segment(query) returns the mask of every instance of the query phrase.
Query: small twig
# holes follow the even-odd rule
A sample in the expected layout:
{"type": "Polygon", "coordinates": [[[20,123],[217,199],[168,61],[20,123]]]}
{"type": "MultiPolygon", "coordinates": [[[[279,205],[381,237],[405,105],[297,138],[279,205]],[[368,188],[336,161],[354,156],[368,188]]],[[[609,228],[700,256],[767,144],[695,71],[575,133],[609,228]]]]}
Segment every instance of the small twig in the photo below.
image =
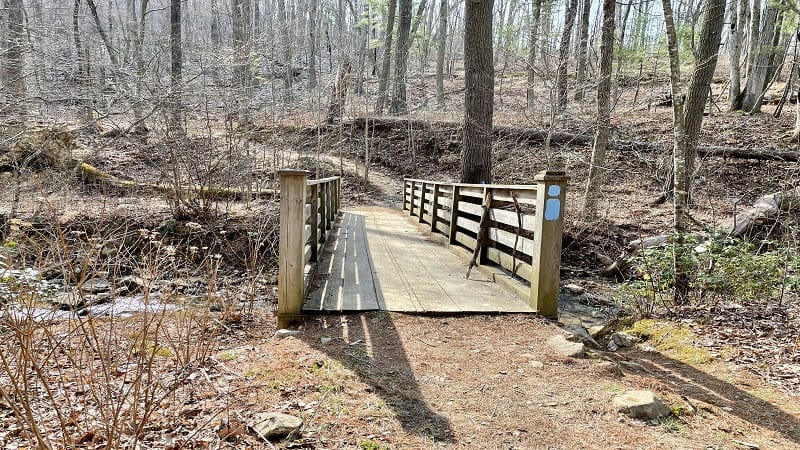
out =
{"type": "Polygon", "coordinates": [[[415,338],[424,344],[435,348],[439,346],[435,345],[431,344],[420,338],[416,336],[415,337],[415,338]]]}

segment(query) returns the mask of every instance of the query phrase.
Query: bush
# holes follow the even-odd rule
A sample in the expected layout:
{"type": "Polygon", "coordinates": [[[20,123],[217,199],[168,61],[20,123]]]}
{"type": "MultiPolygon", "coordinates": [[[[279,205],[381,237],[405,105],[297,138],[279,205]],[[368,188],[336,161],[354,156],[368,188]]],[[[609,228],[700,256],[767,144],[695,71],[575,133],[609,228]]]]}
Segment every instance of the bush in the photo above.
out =
{"type": "MultiPolygon", "coordinates": [[[[702,241],[696,236],[686,236],[683,251],[679,252],[678,257],[690,276],[691,301],[706,301],[712,303],[723,301],[751,302],[756,301],[781,301],[787,288],[793,291],[800,287],[800,257],[795,249],[781,242],[763,241],[757,244],[724,236],[714,236],[702,241]]],[[[645,249],[631,261],[635,279],[624,284],[618,291],[618,300],[635,315],[642,317],[651,317],[660,306],[669,309],[672,304],[672,293],[675,282],[675,238],[663,246],[645,249]]]]}

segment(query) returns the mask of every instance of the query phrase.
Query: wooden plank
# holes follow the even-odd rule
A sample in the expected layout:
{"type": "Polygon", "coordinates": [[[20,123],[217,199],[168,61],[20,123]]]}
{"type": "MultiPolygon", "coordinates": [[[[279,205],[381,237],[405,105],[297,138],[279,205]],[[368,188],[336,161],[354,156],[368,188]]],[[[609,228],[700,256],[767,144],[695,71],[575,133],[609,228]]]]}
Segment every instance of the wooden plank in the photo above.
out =
{"type": "Polygon", "coordinates": [[[312,206],[311,204],[307,204],[304,206],[303,215],[303,216],[306,222],[311,216],[311,212],[312,206]]]}
{"type": "Polygon", "coordinates": [[[281,193],[279,231],[279,266],[278,289],[278,327],[290,327],[300,316],[305,295],[305,279],[303,271],[303,251],[304,241],[301,234],[305,225],[304,210],[307,186],[306,181],[308,172],[292,170],[279,171],[281,193]]]}
{"type": "Polygon", "coordinates": [[[455,240],[460,243],[466,247],[472,252],[477,244],[477,240],[461,232],[456,232],[455,236],[455,240]]]}
{"type": "Polygon", "coordinates": [[[484,186],[477,187],[473,185],[462,185],[459,190],[460,196],[476,197],[481,199],[483,198],[484,186]]]}
{"type": "Polygon", "coordinates": [[[463,217],[458,217],[456,222],[457,226],[463,229],[476,233],[479,231],[479,222],[475,221],[462,216],[463,217]]]}
{"type": "Polygon", "coordinates": [[[312,234],[311,229],[311,225],[307,224],[303,226],[303,244],[308,243],[312,234]]]}
{"type": "MultiPolygon", "coordinates": [[[[510,226],[516,229],[518,226],[518,216],[516,211],[512,210],[506,210],[495,208],[490,209],[490,216],[493,220],[510,226]]],[[[522,228],[526,231],[533,232],[535,228],[535,216],[532,215],[522,214],[522,228]]]]}
{"type": "Polygon", "coordinates": [[[450,198],[449,197],[445,197],[439,196],[437,200],[439,205],[448,209],[450,208],[452,203],[450,198]]]}
{"type": "Polygon", "coordinates": [[[369,252],[367,248],[368,240],[366,234],[365,219],[363,215],[357,214],[355,224],[348,236],[348,245],[352,252],[348,251],[345,255],[351,257],[348,263],[353,269],[355,277],[351,280],[345,278],[345,288],[343,292],[344,298],[342,304],[342,311],[363,311],[379,309],[373,277],[369,252]],[[356,295],[348,295],[352,291],[356,295]]]}
{"type": "Polygon", "coordinates": [[[450,212],[446,210],[444,210],[440,208],[441,209],[437,209],[436,214],[437,218],[436,222],[438,223],[441,220],[445,221],[445,222],[449,221],[450,217],[450,212]]]}
{"type": "Polygon", "coordinates": [[[537,193],[536,190],[508,189],[492,189],[494,198],[497,201],[513,203],[512,193],[517,196],[517,202],[521,204],[532,205],[536,204],[537,193]]]}
{"type": "MultiPolygon", "coordinates": [[[[495,241],[508,247],[514,248],[516,238],[516,234],[493,227],[488,228],[488,236],[491,241],[495,241]]],[[[529,256],[533,256],[534,252],[534,241],[530,239],[520,236],[517,242],[517,251],[524,253],[529,256]]]]}
{"type": "Polygon", "coordinates": [[[430,224],[432,221],[432,215],[426,212],[420,217],[422,217],[422,221],[420,222],[424,222],[430,224]]]}
{"type": "Polygon", "coordinates": [[[303,261],[304,266],[309,264],[309,263],[311,259],[313,249],[311,244],[306,244],[304,248],[304,252],[303,261]]]}
{"type": "Polygon", "coordinates": [[[480,217],[483,212],[482,206],[480,204],[476,204],[463,201],[458,201],[458,208],[461,213],[462,212],[478,216],[480,217]]]}
{"type": "Polygon", "coordinates": [[[450,228],[446,223],[440,222],[437,221],[436,226],[436,230],[446,236],[449,236],[450,228]]]}
{"type": "Polygon", "coordinates": [[[532,270],[531,266],[517,258],[516,261],[509,255],[495,248],[489,247],[485,249],[487,259],[499,265],[510,272],[513,272],[513,267],[515,262],[517,268],[516,275],[528,281],[530,281],[532,270]]]}
{"type": "Polygon", "coordinates": [[[562,173],[541,172],[534,178],[539,184],[541,194],[537,200],[537,215],[540,215],[534,234],[534,253],[532,257],[533,272],[531,278],[531,296],[528,304],[545,317],[556,317],[557,315],[561,252],[566,185],[567,177],[562,173]]]}

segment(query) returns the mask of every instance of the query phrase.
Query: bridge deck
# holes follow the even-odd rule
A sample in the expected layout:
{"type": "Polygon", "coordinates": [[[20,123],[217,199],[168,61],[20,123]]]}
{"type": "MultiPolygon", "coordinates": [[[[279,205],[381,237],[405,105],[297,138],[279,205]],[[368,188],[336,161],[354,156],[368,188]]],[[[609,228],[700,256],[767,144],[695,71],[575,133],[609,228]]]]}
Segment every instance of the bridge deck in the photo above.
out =
{"type": "Polygon", "coordinates": [[[473,269],[469,279],[465,278],[468,262],[444,246],[428,239],[420,231],[419,227],[400,211],[384,208],[370,207],[343,213],[338,229],[334,227],[332,240],[321,254],[318,268],[303,308],[305,312],[336,312],[382,310],[405,312],[534,312],[524,301],[495,283],[479,270],[473,269]]]}

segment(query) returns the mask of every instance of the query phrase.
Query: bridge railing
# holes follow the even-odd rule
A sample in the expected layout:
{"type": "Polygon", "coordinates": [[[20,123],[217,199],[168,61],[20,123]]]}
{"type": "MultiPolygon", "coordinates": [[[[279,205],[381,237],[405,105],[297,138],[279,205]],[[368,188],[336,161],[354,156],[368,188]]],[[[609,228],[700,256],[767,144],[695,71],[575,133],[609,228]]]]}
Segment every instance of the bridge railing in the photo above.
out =
{"type": "Polygon", "coordinates": [[[521,185],[470,184],[439,182],[416,179],[404,179],[403,209],[418,218],[419,222],[430,226],[431,232],[443,235],[450,245],[463,247],[471,254],[479,253],[478,265],[501,267],[508,277],[524,283],[530,307],[547,317],[557,317],[558,295],[565,190],[568,179],[563,172],[541,172],[534,177],[535,184],[521,185]]]}
{"type": "Polygon", "coordinates": [[[278,285],[278,328],[285,328],[298,319],[301,314],[304,300],[318,258],[340,209],[340,195],[341,181],[340,177],[333,177],[316,180],[308,180],[309,172],[301,170],[283,170],[279,172],[280,182],[279,272],[278,285]]]}

